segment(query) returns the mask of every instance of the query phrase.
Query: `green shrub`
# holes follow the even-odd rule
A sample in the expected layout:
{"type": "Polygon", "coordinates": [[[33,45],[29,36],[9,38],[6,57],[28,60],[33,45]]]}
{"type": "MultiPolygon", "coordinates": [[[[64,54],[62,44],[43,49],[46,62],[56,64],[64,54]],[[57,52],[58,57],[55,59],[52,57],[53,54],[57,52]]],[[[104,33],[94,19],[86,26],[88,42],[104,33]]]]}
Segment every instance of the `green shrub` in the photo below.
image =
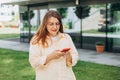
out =
{"type": "Polygon", "coordinates": [[[102,42],[96,42],[96,45],[104,45],[104,43],[102,42]]]}

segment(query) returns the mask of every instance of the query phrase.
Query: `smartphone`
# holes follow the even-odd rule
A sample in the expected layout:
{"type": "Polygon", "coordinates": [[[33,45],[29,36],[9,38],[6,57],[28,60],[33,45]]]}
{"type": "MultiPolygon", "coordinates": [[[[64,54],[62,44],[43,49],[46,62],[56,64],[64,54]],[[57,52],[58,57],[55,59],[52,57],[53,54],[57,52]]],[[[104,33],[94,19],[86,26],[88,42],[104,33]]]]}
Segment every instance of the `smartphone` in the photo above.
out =
{"type": "Polygon", "coordinates": [[[70,50],[70,48],[65,48],[60,51],[62,52],[66,52],[70,50]]]}

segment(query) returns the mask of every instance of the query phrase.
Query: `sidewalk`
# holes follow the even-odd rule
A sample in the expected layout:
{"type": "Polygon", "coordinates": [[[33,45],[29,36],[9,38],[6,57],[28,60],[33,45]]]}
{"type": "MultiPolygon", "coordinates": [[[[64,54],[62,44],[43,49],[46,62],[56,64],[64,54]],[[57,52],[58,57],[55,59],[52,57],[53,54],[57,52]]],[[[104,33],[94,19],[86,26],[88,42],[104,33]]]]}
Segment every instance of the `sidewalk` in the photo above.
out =
{"type": "MultiPolygon", "coordinates": [[[[79,55],[79,60],[92,62],[96,63],[109,65],[118,66],[120,67],[120,53],[113,53],[105,52],[101,54],[98,54],[96,51],[83,49],[78,49],[79,55]]],[[[10,41],[0,40],[0,48],[4,48],[9,49],[21,51],[27,51],[28,53],[29,49],[29,43],[25,43],[17,42],[10,41]]]]}

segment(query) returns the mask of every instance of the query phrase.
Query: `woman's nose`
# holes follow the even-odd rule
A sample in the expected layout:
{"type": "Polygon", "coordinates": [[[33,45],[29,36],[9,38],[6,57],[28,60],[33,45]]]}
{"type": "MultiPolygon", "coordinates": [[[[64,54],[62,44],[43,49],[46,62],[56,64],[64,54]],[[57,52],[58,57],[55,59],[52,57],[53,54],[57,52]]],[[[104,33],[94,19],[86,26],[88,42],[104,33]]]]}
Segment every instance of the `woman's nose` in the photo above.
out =
{"type": "Polygon", "coordinates": [[[55,28],[57,28],[57,25],[55,24],[52,26],[55,28]]]}

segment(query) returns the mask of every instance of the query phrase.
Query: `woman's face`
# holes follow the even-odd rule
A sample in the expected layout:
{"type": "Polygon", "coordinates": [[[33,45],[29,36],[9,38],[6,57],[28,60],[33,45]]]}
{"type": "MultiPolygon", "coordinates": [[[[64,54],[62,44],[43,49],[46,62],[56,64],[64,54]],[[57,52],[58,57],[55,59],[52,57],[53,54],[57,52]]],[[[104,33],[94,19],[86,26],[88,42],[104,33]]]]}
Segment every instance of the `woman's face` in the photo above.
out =
{"type": "Polygon", "coordinates": [[[56,36],[59,30],[60,26],[60,24],[57,18],[53,17],[50,17],[48,20],[47,27],[47,31],[48,29],[49,36],[56,36]]]}

